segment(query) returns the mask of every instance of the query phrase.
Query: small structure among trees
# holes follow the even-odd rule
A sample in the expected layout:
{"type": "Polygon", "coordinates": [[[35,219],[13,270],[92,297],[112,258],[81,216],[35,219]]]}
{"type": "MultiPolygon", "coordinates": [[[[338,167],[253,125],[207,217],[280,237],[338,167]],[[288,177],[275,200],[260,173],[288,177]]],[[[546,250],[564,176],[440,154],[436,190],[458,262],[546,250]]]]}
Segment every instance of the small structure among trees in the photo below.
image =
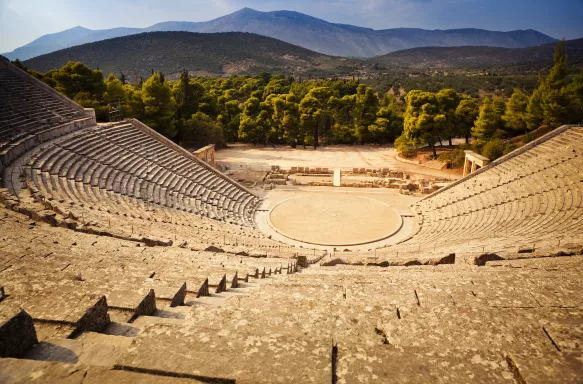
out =
{"type": "Polygon", "coordinates": [[[489,159],[470,150],[465,150],[465,158],[463,174],[464,177],[471,173],[475,172],[477,169],[482,168],[486,166],[490,163],[489,159]]]}

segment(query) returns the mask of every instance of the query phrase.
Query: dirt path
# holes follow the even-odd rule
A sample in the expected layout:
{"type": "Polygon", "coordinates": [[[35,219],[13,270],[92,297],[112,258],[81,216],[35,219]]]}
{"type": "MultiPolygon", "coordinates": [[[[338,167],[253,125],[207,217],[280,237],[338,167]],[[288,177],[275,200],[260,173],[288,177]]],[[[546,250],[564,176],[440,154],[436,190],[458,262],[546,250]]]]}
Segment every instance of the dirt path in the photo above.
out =
{"type": "Polygon", "coordinates": [[[300,167],[318,167],[347,169],[358,168],[388,168],[426,176],[455,179],[461,176],[448,170],[438,170],[401,162],[395,159],[397,152],[392,145],[376,146],[362,146],[358,145],[352,146],[335,146],[321,147],[316,150],[307,147],[306,149],[300,148],[293,149],[288,146],[265,147],[242,144],[231,144],[228,148],[216,151],[216,161],[226,165],[232,169],[243,168],[270,169],[273,164],[283,168],[300,167]]]}

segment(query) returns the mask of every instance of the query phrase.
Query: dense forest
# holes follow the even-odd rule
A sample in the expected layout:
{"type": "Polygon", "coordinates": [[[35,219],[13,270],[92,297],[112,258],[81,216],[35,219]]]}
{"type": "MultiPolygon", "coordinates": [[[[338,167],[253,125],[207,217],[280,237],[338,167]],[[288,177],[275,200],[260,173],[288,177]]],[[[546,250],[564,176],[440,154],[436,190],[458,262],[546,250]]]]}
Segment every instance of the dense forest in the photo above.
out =
{"type": "Polygon", "coordinates": [[[420,90],[434,92],[448,88],[454,89],[458,92],[482,99],[485,95],[509,98],[517,88],[527,93],[532,93],[538,86],[538,75],[517,75],[497,74],[493,72],[462,74],[446,74],[441,71],[430,74],[426,73],[404,74],[394,73],[374,76],[360,81],[368,85],[381,94],[388,92],[397,95],[413,90],[420,90]]]}
{"type": "MultiPolygon", "coordinates": [[[[530,93],[517,88],[510,94],[491,97],[458,91],[445,85],[434,89],[415,89],[404,92],[376,92],[368,85],[349,79],[296,80],[292,77],[262,73],[254,76],[210,77],[189,77],[188,71],[183,71],[177,80],[167,80],[162,72],[152,72],[151,77],[130,85],[124,72],[104,78],[102,71],[92,69],[79,62],[70,62],[58,69],[41,74],[27,69],[30,73],[83,106],[95,109],[99,121],[108,121],[108,106],[112,103],[121,103],[124,117],[135,117],[167,137],[187,147],[200,147],[212,142],[220,146],[227,142],[241,141],[264,145],[277,143],[316,147],[320,145],[393,142],[406,155],[414,153],[417,148],[428,145],[436,153],[434,144],[439,141],[449,141],[455,137],[475,138],[473,148],[493,159],[512,149],[510,137],[526,134],[542,125],[552,128],[568,123],[577,123],[583,120],[583,71],[574,73],[568,67],[564,41],[556,46],[553,66],[546,77],[540,77],[530,93]]],[[[16,65],[26,69],[19,61],[16,65]]]]}

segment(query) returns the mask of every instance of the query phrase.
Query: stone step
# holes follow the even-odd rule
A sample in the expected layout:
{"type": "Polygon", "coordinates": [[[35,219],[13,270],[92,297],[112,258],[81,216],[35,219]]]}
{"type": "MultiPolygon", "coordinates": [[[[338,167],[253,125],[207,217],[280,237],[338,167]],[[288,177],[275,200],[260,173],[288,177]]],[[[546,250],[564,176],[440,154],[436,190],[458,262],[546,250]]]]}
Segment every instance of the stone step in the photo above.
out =
{"type": "Polygon", "coordinates": [[[26,383],[30,382],[41,383],[100,384],[111,383],[170,384],[203,383],[192,378],[180,378],[171,376],[173,372],[169,372],[164,375],[133,372],[122,370],[117,370],[106,367],[94,366],[89,366],[79,363],[74,364],[61,362],[6,358],[0,360],[0,378],[3,384],[26,383]]]}
{"type": "Polygon", "coordinates": [[[31,360],[50,361],[57,361],[74,364],[79,363],[96,366],[111,367],[120,356],[125,353],[132,341],[131,337],[118,336],[89,332],[84,332],[75,339],[67,339],[59,338],[49,339],[34,346],[28,351],[24,357],[31,360]]]}

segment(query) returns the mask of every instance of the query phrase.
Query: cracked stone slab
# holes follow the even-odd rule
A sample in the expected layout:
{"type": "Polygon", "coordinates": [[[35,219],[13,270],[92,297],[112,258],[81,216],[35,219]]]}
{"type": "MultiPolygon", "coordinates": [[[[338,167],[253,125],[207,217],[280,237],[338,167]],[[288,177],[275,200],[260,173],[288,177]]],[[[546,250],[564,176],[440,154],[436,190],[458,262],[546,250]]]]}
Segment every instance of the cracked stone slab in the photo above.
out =
{"type": "Polygon", "coordinates": [[[431,382],[438,383],[514,383],[513,374],[509,369],[502,353],[472,349],[458,349],[442,348],[438,350],[412,347],[400,347],[381,345],[367,348],[362,346],[338,345],[338,384],[359,383],[427,383],[431,382]]]}
{"type": "Polygon", "coordinates": [[[512,367],[518,382],[528,383],[563,384],[573,384],[583,382],[583,355],[581,352],[569,353],[563,353],[554,351],[543,355],[527,353],[513,353],[507,355],[507,359],[512,367]]]}
{"type": "Polygon", "coordinates": [[[331,379],[331,341],[297,337],[275,332],[259,332],[247,333],[243,327],[236,334],[198,326],[165,325],[149,326],[134,340],[127,353],[117,361],[116,367],[129,367],[179,373],[210,378],[236,379],[238,383],[328,383],[331,379]]]}

